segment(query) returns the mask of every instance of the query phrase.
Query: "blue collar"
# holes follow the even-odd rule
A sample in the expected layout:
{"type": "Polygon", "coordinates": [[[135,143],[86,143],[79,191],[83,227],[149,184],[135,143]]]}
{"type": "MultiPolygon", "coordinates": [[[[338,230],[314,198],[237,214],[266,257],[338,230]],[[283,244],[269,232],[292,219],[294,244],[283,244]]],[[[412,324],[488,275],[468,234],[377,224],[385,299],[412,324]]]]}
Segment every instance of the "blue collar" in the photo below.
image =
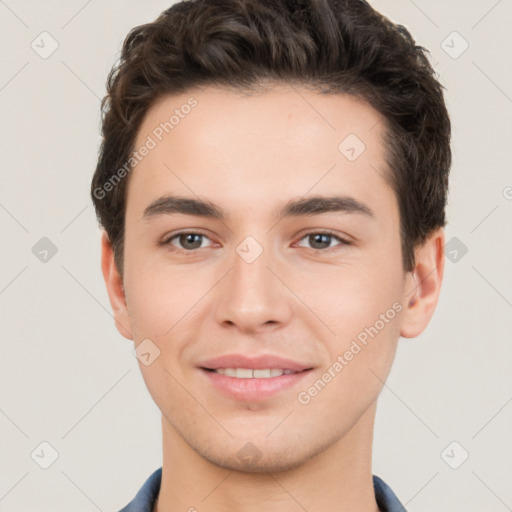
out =
{"type": "MultiPolygon", "coordinates": [[[[159,468],[149,477],[140,489],[133,500],[119,512],[153,512],[153,508],[159,493],[161,482],[162,468],[159,468]]],[[[373,482],[377,504],[381,512],[406,512],[406,510],[389,486],[379,477],[374,475],[373,482]]]]}

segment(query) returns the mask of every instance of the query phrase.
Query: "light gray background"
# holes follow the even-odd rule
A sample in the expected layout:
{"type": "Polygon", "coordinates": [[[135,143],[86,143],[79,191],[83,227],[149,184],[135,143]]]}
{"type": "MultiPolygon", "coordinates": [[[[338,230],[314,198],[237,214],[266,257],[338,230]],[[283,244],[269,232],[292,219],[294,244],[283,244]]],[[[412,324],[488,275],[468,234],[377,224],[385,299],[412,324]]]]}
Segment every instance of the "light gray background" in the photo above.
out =
{"type": "MultiPolygon", "coordinates": [[[[99,143],[99,101],[103,97],[105,80],[129,28],[153,19],[172,3],[162,0],[0,1],[1,60],[0,64],[1,152],[0,221],[1,230],[0,301],[1,327],[0,364],[0,511],[116,511],[129,501],[152,471],[161,465],[160,414],[147,392],[129,343],[116,332],[100,271],[99,234],[88,192],[99,143]],[[60,44],[50,58],[42,59],[30,45],[45,30],[60,44]],[[57,254],[44,264],[31,251],[40,238],[47,237],[59,248],[57,254]],[[43,461],[40,442],[48,442],[58,451],[58,459],[46,470],[33,460],[43,461]]],[[[512,428],[511,315],[512,195],[511,154],[512,130],[511,1],[474,1],[374,0],[375,8],[409,28],[420,45],[426,46],[447,90],[447,100],[453,124],[453,163],[446,240],[455,237],[469,249],[457,262],[446,261],[445,279],[437,311],[428,329],[417,339],[400,341],[395,364],[380,399],[375,435],[374,472],[387,481],[410,511],[512,511],[512,428]],[[450,467],[461,458],[464,449],[470,456],[457,470],[450,467]],[[453,440],[460,444],[453,449],[440,456],[453,440]],[[456,59],[464,43],[455,30],[470,46],[456,59]]]]}

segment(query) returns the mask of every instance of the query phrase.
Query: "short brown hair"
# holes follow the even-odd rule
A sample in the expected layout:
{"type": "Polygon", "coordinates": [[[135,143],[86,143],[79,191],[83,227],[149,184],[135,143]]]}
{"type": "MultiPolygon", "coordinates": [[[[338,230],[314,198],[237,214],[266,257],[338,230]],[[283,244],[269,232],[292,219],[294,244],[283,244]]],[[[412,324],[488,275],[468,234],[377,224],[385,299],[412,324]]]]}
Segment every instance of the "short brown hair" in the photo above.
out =
{"type": "Polygon", "coordinates": [[[321,93],[349,94],[365,100],[386,119],[385,139],[388,170],[386,177],[396,194],[399,207],[403,266],[406,271],[414,269],[414,248],[423,242],[434,229],[444,226],[451,154],[450,145],[450,122],[443,96],[443,90],[428,60],[426,49],[416,45],[408,30],[384,17],[363,0],[184,0],[164,11],[155,21],[133,28],[124,41],[119,62],[111,69],[107,82],[107,93],[102,102],[102,142],[91,188],[91,195],[99,221],[106,231],[112,244],[118,269],[122,274],[125,208],[128,179],[122,179],[106,194],[103,187],[130,158],[138,131],[145,115],[158,99],[165,95],[182,93],[197,87],[212,85],[248,91],[256,89],[266,83],[299,83],[321,93]]]}

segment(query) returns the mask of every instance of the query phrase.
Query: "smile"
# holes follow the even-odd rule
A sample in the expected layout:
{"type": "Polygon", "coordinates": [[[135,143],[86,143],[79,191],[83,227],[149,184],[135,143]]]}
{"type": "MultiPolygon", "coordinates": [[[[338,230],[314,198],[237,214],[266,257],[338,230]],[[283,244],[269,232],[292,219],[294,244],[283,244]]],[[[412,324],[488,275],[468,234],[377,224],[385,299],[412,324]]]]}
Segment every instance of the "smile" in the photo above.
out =
{"type": "Polygon", "coordinates": [[[282,375],[286,375],[296,373],[292,370],[275,368],[263,369],[237,368],[217,368],[219,369],[211,370],[213,372],[231,377],[242,379],[255,378],[267,378],[278,377],[282,375]]]}

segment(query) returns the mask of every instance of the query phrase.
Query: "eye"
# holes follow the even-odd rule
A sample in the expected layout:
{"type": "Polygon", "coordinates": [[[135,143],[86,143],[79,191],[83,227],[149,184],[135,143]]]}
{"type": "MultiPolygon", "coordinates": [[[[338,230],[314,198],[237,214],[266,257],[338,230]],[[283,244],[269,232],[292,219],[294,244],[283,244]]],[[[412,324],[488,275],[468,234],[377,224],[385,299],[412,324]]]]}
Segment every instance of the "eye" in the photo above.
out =
{"type": "Polygon", "coordinates": [[[162,245],[171,245],[178,248],[189,252],[204,247],[203,242],[209,238],[205,235],[198,232],[181,232],[173,235],[169,237],[162,241],[162,245]],[[172,243],[175,239],[177,243],[172,243]]]}
{"type": "Polygon", "coordinates": [[[323,250],[328,249],[332,247],[331,244],[332,241],[336,240],[341,243],[335,245],[349,245],[351,243],[329,232],[313,232],[304,236],[301,241],[306,239],[311,245],[312,249],[323,250]]]}
{"type": "MultiPolygon", "coordinates": [[[[190,252],[209,246],[203,242],[210,239],[205,234],[198,232],[180,232],[168,237],[161,242],[161,245],[170,245],[182,251],[190,252]]],[[[310,248],[320,251],[329,249],[338,245],[350,245],[350,242],[330,232],[311,232],[302,237],[300,241],[306,240],[310,244],[310,248]],[[333,241],[338,241],[338,244],[332,245],[333,241]]],[[[299,246],[305,247],[299,242],[299,246]]]]}

